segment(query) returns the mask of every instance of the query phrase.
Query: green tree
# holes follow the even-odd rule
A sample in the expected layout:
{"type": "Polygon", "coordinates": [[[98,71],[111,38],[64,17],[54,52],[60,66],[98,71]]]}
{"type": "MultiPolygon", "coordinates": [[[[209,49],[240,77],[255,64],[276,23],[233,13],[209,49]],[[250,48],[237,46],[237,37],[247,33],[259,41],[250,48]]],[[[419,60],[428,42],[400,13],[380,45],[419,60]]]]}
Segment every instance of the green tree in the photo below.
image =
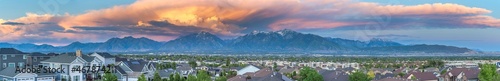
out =
{"type": "Polygon", "coordinates": [[[179,73],[176,73],[174,76],[174,80],[172,81],[182,81],[182,80],[179,73]]]}
{"type": "Polygon", "coordinates": [[[411,80],[417,80],[417,78],[415,76],[411,76],[411,80]]]}
{"type": "Polygon", "coordinates": [[[161,77],[158,72],[155,72],[154,74],[153,81],[162,81],[161,77]]]}
{"type": "Polygon", "coordinates": [[[147,81],[147,80],[144,74],[140,74],[142,75],[138,78],[138,81],[147,81]]]}
{"type": "Polygon", "coordinates": [[[405,73],[401,72],[400,71],[397,75],[399,76],[397,77],[402,77],[406,75],[405,73]]]}
{"type": "Polygon", "coordinates": [[[291,75],[291,78],[295,80],[296,79],[295,76],[297,76],[297,72],[295,71],[293,71],[291,75]]]}
{"type": "Polygon", "coordinates": [[[371,70],[367,72],[368,78],[372,79],[375,78],[375,74],[374,71],[371,70]]]}
{"type": "Polygon", "coordinates": [[[231,62],[231,61],[228,57],[226,60],[226,66],[228,66],[229,68],[229,66],[231,62]]]}
{"type": "Polygon", "coordinates": [[[211,79],[208,73],[209,72],[207,72],[203,70],[199,70],[197,74],[197,76],[196,76],[198,81],[211,81],[211,79]]]}
{"type": "Polygon", "coordinates": [[[192,68],[197,67],[197,65],[196,61],[189,61],[188,63],[192,68]]]}
{"type": "Polygon", "coordinates": [[[278,66],[276,62],[273,62],[273,67],[271,67],[275,70],[273,71],[279,71],[277,68],[278,66]]]}
{"type": "Polygon", "coordinates": [[[227,81],[227,77],[225,76],[221,76],[219,77],[218,77],[214,80],[217,81],[227,81]]]}
{"type": "Polygon", "coordinates": [[[370,81],[371,80],[368,76],[368,75],[362,72],[358,71],[355,72],[350,75],[349,75],[348,79],[349,77],[349,81],[370,81]]]}
{"type": "Polygon", "coordinates": [[[299,74],[300,76],[299,81],[323,81],[323,77],[314,69],[309,67],[305,67],[300,70],[300,74],[299,74]]]}
{"type": "Polygon", "coordinates": [[[117,76],[113,75],[115,74],[109,73],[105,73],[104,76],[104,81],[117,81],[118,80],[117,76]]]}
{"type": "Polygon", "coordinates": [[[199,81],[196,79],[198,78],[192,75],[188,75],[187,80],[185,81],[199,81]]]}
{"type": "Polygon", "coordinates": [[[478,76],[480,80],[481,81],[500,81],[500,77],[498,73],[497,75],[496,68],[497,67],[493,64],[481,64],[480,67],[481,68],[480,73],[478,76]]]}
{"type": "Polygon", "coordinates": [[[169,77],[168,81],[169,80],[170,81],[175,81],[174,74],[170,74],[169,77]]]}

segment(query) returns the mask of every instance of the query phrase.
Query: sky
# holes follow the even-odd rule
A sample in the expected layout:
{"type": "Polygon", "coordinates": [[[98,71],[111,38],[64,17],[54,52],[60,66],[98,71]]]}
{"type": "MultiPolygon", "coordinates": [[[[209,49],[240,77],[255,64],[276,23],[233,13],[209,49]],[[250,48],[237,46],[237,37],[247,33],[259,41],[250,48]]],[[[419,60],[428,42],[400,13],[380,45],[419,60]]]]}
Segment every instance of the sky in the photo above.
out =
{"type": "Polygon", "coordinates": [[[0,0],[0,42],[47,44],[61,46],[77,41],[84,42],[103,42],[110,38],[130,36],[150,38],[157,41],[168,41],[187,34],[206,31],[225,39],[230,39],[254,31],[275,31],[285,29],[289,29],[305,33],[316,34],[322,36],[367,41],[373,38],[380,38],[394,41],[409,45],[416,44],[435,44],[455,46],[485,51],[500,51],[500,8],[495,8],[497,1],[493,0],[480,1],[458,0],[181,0],[83,0],[0,0]]]}

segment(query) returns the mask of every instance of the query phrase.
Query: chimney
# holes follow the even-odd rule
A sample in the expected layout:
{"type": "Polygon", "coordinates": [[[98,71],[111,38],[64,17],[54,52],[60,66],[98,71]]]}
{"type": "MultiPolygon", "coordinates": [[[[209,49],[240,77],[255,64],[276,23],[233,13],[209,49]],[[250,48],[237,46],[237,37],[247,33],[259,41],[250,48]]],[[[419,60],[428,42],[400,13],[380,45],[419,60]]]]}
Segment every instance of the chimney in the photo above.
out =
{"type": "Polygon", "coordinates": [[[76,56],[81,57],[82,55],[82,54],[81,50],[77,50],[76,52],[76,56]]]}

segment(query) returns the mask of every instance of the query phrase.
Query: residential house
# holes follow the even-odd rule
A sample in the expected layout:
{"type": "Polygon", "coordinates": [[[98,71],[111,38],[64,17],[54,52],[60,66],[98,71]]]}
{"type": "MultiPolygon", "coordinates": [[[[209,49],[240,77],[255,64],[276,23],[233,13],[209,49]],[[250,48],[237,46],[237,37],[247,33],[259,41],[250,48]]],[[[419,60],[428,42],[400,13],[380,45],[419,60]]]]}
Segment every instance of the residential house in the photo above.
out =
{"type": "Polygon", "coordinates": [[[375,76],[373,80],[380,80],[385,78],[397,76],[395,74],[391,73],[384,73],[386,74],[379,73],[375,73],[375,76]]]}
{"type": "Polygon", "coordinates": [[[108,53],[104,52],[95,52],[89,55],[92,56],[96,57],[100,59],[102,59],[103,63],[105,64],[103,65],[115,64],[116,60],[116,57],[108,53]]]}
{"type": "Polygon", "coordinates": [[[192,68],[193,67],[186,63],[180,63],[182,64],[178,64],[176,68],[177,71],[178,69],[178,73],[179,71],[182,77],[187,77],[189,75],[194,73],[196,71],[192,68]]]}
{"type": "MultiPolygon", "coordinates": [[[[91,67],[98,66],[103,66],[102,61],[99,59],[95,57],[87,55],[85,55],[80,51],[82,50],[78,50],[74,53],[65,53],[40,62],[41,64],[42,65],[50,67],[63,68],[65,72],[61,73],[57,73],[56,76],[55,80],[60,80],[64,79],[74,81],[83,81],[87,79],[87,78],[94,79],[92,78],[97,78],[98,75],[100,75],[99,72],[88,72],[84,73],[81,71],[71,71],[72,68],[82,68],[87,66],[91,67]]],[[[95,68],[96,70],[100,68],[95,68]]]]}
{"type": "Polygon", "coordinates": [[[300,70],[299,67],[292,67],[286,66],[282,68],[278,71],[278,72],[282,74],[291,73],[296,72],[297,74],[300,70]]]}
{"type": "Polygon", "coordinates": [[[425,68],[424,71],[425,72],[440,72],[439,69],[440,68],[430,67],[429,68],[425,68]]]}
{"type": "Polygon", "coordinates": [[[256,72],[260,70],[261,69],[253,65],[247,65],[247,66],[243,68],[238,70],[237,73],[237,75],[242,75],[249,72],[256,72]]]}
{"type": "Polygon", "coordinates": [[[472,81],[479,81],[478,75],[480,71],[478,68],[448,68],[446,73],[444,75],[443,73],[444,81],[465,81],[463,80],[472,81]]]}
{"type": "Polygon", "coordinates": [[[148,78],[149,78],[153,77],[155,70],[156,72],[155,63],[150,62],[142,60],[130,60],[130,59],[126,61],[121,61],[117,63],[117,69],[116,67],[118,74],[117,72],[117,77],[122,79],[120,80],[123,81],[134,81],[138,80],[138,76],[139,77],[143,74],[148,78]]]}
{"type": "Polygon", "coordinates": [[[334,70],[320,70],[319,72],[323,77],[324,81],[348,81],[348,79],[349,75],[345,72],[334,70]]]}
{"type": "Polygon", "coordinates": [[[376,81],[415,81],[417,80],[412,80],[404,78],[392,77],[386,77],[388,78],[384,78],[379,80],[373,80],[376,81]]]}
{"type": "Polygon", "coordinates": [[[16,69],[15,67],[8,67],[3,70],[0,71],[0,76],[2,81],[54,81],[54,75],[49,73],[24,73],[16,72],[15,73],[16,69]]]}
{"type": "Polygon", "coordinates": [[[438,79],[437,75],[438,77],[437,73],[433,72],[414,72],[410,73],[403,77],[404,78],[411,80],[426,81],[438,81],[439,77],[438,79]]]}
{"type": "Polygon", "coordinates": [[[27,58],[29,54],[28,53],[24,53],[16,49],[12,48],[0,48],[0,70],[2,70],[8,67],[22,66],[26,65],[27,58]]]}
{"type": "Polygon", "coordinates": [[[55,57],[55,55],[51,55],[40,53],[36,53],[36,52],[34,53],[30,53],[27,58],[26,64],[28,65],[35,66],[39,65],[41,61],[49,59],[52,57],[55,57]]]}
{"type": "Polygon", "coordinates": [[[161,78],[168,78],[171,76],[169,75],[174,75],[175,73],[179,73],[179,71],[178,70],[170,69],[165,69],[161,70],[157,70],[157,71],[159,74],[161,78]]]}
{"type": "Polygon", "coordinates": [[[248,73],[244,75],[238,75],[228,79],[228,81],[293,81],[293,80],[279,73],[273,71],[272,69],[268,68],[264,68],[259,70],[254,73],[248,73]]]}

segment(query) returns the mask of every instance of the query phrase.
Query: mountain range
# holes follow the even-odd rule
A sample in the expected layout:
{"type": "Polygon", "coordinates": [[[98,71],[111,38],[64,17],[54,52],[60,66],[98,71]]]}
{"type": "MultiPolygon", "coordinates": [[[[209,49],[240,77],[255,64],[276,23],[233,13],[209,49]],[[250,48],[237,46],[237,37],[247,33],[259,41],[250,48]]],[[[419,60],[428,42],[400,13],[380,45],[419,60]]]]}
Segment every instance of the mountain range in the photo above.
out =
{"type": "Polygon", "coordinates": [[[337,38],[322,37],[314,34],[306,34],[286,29],[283,30],[267,32],[257,32],[257,31],[232,39],[224,40],[208,32],[200,32],[178,37],[179,38],[166,42],[159,42],[144,37],[136,38],[130,36],[122,38],[111,38],[104,42],[96,43],[88,43],[74,42],[65,46],[54,46],[45,44],[41,45],[37,45],[28,43],[22,44],[0,43],[0,48],[14,48],[26,52],[71,52],[78,49],[85,51],[98,52],[183,52],[206,53],[232,53],[236,52],[243,53],[261,52],[266,53],[270,52],[295,53],[376,53],[453,53],[472,53],[476,51],[470,49],[451,46],[439,45],[427,45],[423,44],[415,45],[405,45],[395,42],[376,38],[369,41],[362,41],[337,38]]]}

